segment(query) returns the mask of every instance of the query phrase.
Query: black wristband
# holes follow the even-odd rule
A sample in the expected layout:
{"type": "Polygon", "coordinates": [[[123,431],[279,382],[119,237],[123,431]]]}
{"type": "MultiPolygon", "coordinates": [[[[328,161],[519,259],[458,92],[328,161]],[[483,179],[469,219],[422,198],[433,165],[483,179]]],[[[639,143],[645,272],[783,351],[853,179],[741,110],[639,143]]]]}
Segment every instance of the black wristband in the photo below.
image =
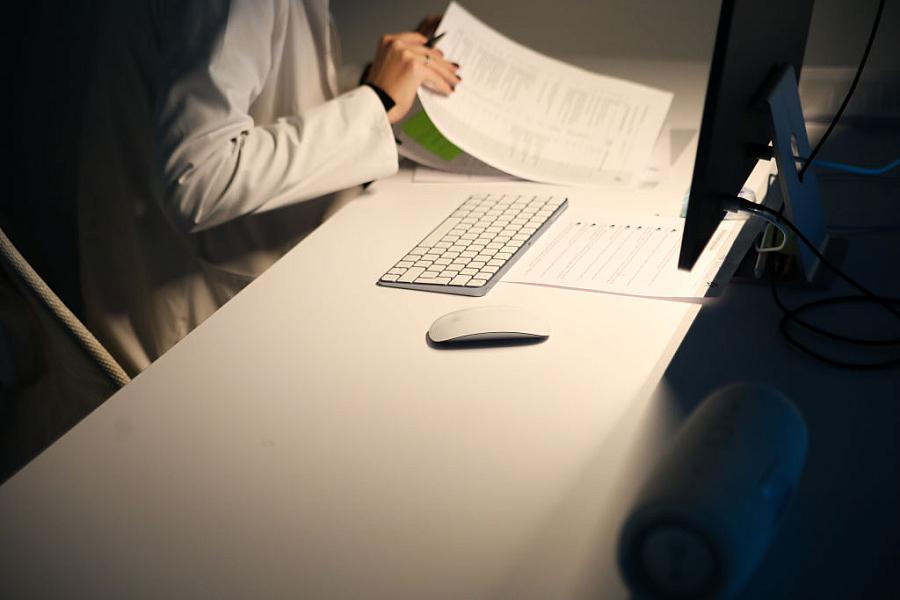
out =
{"type": "Polygon", "coordinates": [[[358,84],[360,85],[364,85],[368,78],[373,63],[369,61],[365,66],[359,79],[358,84]]]}
{"type": "Polygon", "coordinates": [[[376,85],[367,81],[364,85],[368,86],[375,92],[379,99],[382,103],[384,107],[385,112],[390,111],[396,104],[394,100],[383,89],[376,85]]]}

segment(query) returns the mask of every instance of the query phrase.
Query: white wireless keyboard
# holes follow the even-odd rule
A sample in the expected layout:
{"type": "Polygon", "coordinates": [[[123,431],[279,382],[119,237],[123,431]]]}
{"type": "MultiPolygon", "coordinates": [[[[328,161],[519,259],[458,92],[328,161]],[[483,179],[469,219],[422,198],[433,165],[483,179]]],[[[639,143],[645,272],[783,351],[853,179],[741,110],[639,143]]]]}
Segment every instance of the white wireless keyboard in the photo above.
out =
{"type": "Polygon", "coordinates": [[[447,217],[443,222],[401,259],[378,280],[378,285],[410,289],[476,296],[483,296],[528,248],[567,207],[567,199],[541,195],[484,194],[471,196],[447,217]]]}

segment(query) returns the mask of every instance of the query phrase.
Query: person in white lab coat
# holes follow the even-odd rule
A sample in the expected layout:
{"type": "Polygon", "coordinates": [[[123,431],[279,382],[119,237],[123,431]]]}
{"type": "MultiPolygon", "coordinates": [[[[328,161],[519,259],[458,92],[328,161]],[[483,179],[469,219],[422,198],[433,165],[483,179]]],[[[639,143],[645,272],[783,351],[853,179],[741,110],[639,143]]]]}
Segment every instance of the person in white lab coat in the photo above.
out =
{"type": "Polygon", "coordinates": [[[80,159],[79,220],[80,263],[87,324],[132,376],[173,345],[316,227],[341,191],[396,172],[398,159],[391,126],[409,110],[419,84],[448,94],[460,79],[439,51],[426,48],[423,34],[411,32],[382,37],[366,85],[354,85],[342,93],[338,84],[338,49],[326,0],[140,0],[136,2],[109,2],[96,71],[90,90],[80,159]]]}

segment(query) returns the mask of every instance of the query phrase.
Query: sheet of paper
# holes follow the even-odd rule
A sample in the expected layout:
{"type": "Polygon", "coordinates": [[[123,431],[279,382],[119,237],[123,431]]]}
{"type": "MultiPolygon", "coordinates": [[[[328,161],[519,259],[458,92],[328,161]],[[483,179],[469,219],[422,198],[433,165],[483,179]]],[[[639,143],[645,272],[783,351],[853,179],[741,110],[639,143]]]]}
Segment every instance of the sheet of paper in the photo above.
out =
{"type": "Polygon", "coordinates": [[[655,187],[668,177],[672,168],[697,135],[697,130],[676,128],[665,126],[662,130],[647,165],[638,178],[638,187],[644,189],[655,187]]]}
{"type": "Polygon", "coordinates": [[[543,285],[658,298],[701,298],[706,296],[745,221],[723,221],[693,270],[689,272],[677,270],[677,262],[684,220],[672,217],[611,215],[600,209],[574,209],[570,207],[559,219],[512,268],[502,281],[543,285]]]}
{"type": "Polygon", "coordinates": [[[462,82],[450,96],[442,96],[421,87],[419,98],[430,119],[447,139],[465,152],[498,169],[528,180],[569,185],[636,185],[657,140],[672,98],[670,93],[619,79],[598,75],[547,57],[508,39],[473,17],[454,1],[444,14],[438,31],[445,34],[438,44],[448,60],[460,63],[462,82]]]}
{"type": "Polygon", "coordinates": [[[415,167],[412,179],[413,183],[489,183],[510,182],[521,181],[513,176],[501,173],[496,175],[465,173],[460,173],[435,169],[420,164],[415,167]]]}
{"type": "Polygon", "coordinates": [[[447,139],[432,122],[417,99],[406,117],[392,127],[398,144],[398,154],[417,163],[445,173],[490,177],[509,177],[509,175],[483,162],[463,151],[447,139]]]}

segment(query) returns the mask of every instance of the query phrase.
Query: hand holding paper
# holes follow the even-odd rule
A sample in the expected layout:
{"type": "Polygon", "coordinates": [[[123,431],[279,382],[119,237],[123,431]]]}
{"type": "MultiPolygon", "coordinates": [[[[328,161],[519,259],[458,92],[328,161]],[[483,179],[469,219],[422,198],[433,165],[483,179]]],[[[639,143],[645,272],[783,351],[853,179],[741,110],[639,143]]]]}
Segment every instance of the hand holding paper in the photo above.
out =
{"type": "MultiPolygon", "coordinates": [[[[634,184],[649,158],[660,131],[672,98],[670,93],[619,79],[594,74],[542,55],[508,39],[479,21],[454,2],[450,4],[436,32],[445,34],[438,46],[449,60],[463,65],[459,72],[465,80],[451,96],[445,97],[420,88],[419,98],[425,112],[440,134],[459,149],[496,169],[529,180],[556,184],[629,186],[634,184]]],[[[439,157],[428,166],[458,170],[451,166],[458,158],[439,157]]],[[[401,146],[401,152],[406,155],[415,150],[401,146]]],[[[414,108],[410,118],[417,117],[414,108]]]]}

